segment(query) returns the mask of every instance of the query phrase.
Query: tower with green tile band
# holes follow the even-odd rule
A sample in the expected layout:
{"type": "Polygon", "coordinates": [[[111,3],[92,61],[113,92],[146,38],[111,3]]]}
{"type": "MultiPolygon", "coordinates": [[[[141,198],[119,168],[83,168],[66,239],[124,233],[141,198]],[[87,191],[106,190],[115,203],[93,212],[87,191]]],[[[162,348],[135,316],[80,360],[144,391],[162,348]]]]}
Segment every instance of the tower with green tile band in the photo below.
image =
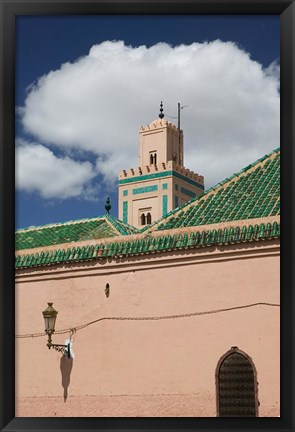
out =
{"type": "Polygon", "coordinates": [[[160,117],[148,125],[140,128],[139,167],[121,171],[119,175],[118,189],[119,203],[119,219],[138,228],[152,223],[160,218],[176,207],[203,193],[204,189],[204,177],[184,167],[183,162],[184,156],[183,131],[170,122],[164,119],[163,106],[161,106],[160,117]]]}

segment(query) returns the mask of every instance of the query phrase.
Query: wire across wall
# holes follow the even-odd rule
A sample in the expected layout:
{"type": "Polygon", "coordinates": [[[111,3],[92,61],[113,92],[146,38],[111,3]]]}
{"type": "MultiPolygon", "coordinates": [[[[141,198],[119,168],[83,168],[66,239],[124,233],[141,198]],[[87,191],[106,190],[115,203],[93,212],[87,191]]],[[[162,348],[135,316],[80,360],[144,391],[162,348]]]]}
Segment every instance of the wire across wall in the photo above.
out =
{"type": "MultiPolygon", "coordinates": [[[[216,309],[207,311],[194,312],[181,314],[154,316],[128,317],[116,317],[112,316],[108,317],[101,317],[97,319],[78,326],[68,328],[55,331],[54,334],[65,334],[69,333],[72,334],[87,327],[102,321],[107,321],[105,320],[114,321],[148,321],[165,320],[183,318],[187,318],[191,317],[222,313],[241,309],[245,309],[260,306],[276,307],[280,307],[280,305],[275,303],[259,302],[255,303],[227,308],[216,309]]],[[[39,333],[23,334],[15,335],[15,338],[31,338],[42,337],[47,336],[44,331],[43,333],[39,333]]]]}

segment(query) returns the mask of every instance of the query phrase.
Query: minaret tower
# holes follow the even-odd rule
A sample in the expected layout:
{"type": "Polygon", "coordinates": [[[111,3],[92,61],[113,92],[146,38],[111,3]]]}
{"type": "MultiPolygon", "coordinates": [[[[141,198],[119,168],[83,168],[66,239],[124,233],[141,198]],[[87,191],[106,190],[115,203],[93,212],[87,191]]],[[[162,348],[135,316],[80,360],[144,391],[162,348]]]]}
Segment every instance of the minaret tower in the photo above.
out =
{"type": "Polygon", "coordinates": [[[140,145],[139,168],[120,171],[119,180],[119,218],[125,222],[139,228],[149,224],[159,219],[173,209],[183,204],[204,191],[204,177],[193,172],[183,166],[183,131],[164,119],[163,105],[161,101],[159,118],[145,127],[140,127],[140,145]]]}

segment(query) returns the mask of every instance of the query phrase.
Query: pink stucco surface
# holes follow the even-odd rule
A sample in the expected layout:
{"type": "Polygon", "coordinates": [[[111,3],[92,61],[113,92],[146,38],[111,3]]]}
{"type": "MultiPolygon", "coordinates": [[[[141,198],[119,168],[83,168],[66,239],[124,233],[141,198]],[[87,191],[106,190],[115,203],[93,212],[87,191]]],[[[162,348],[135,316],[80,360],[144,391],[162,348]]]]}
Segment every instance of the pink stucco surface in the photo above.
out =
{"type": "MultiPolygon", "coordinates": [[[[126,320],[117,318],[163,317],[196,312],[210,312],[225,308],[234,308],[260,302],[279,304],[279,245],[278,240],[223,247],[174,252],[144,257],[136,256],[116,262],[102,261],[19,271],[16,278],[16,334],[43,333],[42,311],[50,300],[58,311],[56,329],[73,328],[104,317],[117,319],[102,320],[77,331],[73,336],[75,360],[68,360],[46,346],[46,337],[16,338],[16,416],[216,416],[215,371],[219,358],[233,346],[237,346],[252,358],[257,371],[259,408],[259,416],[279,416],[279,391],[280,387],[279,364],[279,306],[261,305],[221,312],[176,318],[149,320],[126,320]],[[108,299],[104,292],[107,282],[111,288],[108,299]]],[[[63,343],[69,336],[55,334],[52,343],[63,343]]]]}

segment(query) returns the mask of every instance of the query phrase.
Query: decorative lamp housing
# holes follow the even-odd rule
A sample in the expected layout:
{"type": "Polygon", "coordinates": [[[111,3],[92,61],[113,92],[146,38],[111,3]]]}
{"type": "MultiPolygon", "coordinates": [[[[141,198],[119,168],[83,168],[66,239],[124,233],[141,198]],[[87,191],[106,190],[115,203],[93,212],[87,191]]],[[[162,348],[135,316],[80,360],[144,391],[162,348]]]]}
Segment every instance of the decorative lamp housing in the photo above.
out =
{"type": "Polygon", "coordinates": [[[48,307],[42,312],[44,320],[45,326],[45,331],[47,334],[51,334],[54,333],[55,329],[55,325],[56,319],[58,312],[52,307],[53,303],[49,302],[48,305],[48,307]]]}

